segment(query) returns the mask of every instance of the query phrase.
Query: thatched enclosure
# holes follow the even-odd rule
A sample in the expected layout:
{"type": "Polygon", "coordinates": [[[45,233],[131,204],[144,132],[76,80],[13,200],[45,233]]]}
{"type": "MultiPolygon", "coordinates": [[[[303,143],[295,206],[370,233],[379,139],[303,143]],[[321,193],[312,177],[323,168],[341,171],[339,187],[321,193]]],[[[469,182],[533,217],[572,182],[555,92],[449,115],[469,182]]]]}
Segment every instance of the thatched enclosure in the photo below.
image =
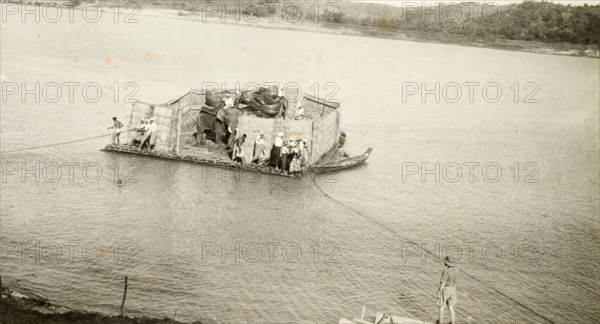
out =
{"type": "MultiPolygon", "coordinates": [[[[283,132],[286,140],[291,138],[307,140],[310,155],[308,164],[312,165],[335,146],[340,130],[340,117],[339,104],[305,94],[301,100],[305,118],[297,120],[295,118],[297,102],[290,102],[285,114],[286,118],[261,118],[249,113],[244,113],[239,119],[237,135],[247,134],[247,139],[243,147],[246,155],[245,162],[251,162],[254,141],[260,133],[264,132],[268,148],[272,146],[278,132],[283,132]]],[[[181,150],[186,150],[186,143],[193,143],[193,134],[196,130],[196,120],[206,98],[204,92],[197,90],[193,90],[180,97],[160,105],[141,102],[134,103],[129,120],[129,129],[133,128],[138,123],[140,118],[154,118],[158,128],[157,140],[154,151],[179,154],[181,150]]]]}

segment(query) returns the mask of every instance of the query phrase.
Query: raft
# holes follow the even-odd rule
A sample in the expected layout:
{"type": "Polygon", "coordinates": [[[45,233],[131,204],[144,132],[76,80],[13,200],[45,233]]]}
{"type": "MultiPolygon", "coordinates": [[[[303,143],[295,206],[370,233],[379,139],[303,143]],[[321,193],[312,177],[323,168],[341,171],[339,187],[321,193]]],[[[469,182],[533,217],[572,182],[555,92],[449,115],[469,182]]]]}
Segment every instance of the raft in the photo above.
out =
{"type": "Polygon", "coordinates": [[[271,170],[268,166],[262,166],[248,163],[240,164],[218,156],[218,154],[204,154],[207,156],[200,156],[196,154],[179,154],[172,152],[161,152],[146,150],[142,150],[129,145],[124,145],[110,144],[100,150],[105,152],[131,154],[177,161],[181,161],[202,164],[209,165],[221,168],[228,168],[261,173],[273,175],[290,178],[300,178],[302,174],[286,174],[280,171],[271,170]]]}
{"type": "Polygon", "coordinates": [[[121,142],[126,144],[110,144],[101,150],[107,152],[130,154],[178,161],[182,161],[288,177],[301,177],[305,171],[314,172],[341,170],[363,164],[369,156],[370,151],[354,158],[344,155],[339,160],[335,156],[345,139],[345,134],[340,129],[340,103],[305,94],[301,95],[292,102],[292,108],[301,104],[304,110],[301,119],[296,119],[295,109],[286,109],[282,111],[281,106],[287,106],[289,100],[273,96],[275,89],[239,93],[236,89],[218,91],[192,90],[181,96],[161,104],[156,104],[138,101],[133,102],[127,129],[136,130],[142,120],[150,119],[155,126],[154,145],[151,150],[141,150],[136,146],[127,145],[136,142],[136,133],[125,132],[121,142]],[[242,144],[242,158],[245,164],[233,162],[221,143],[204,145],[195,136],[200,121],[206,129],[210,126],[201,119],[207,115],[215,115],[223,104],[219,99],[221,95],[228,92],[241,101],[251,100],[251,106],[239,108],[243,113],[227,121],[228,136],[235,136],[228,141],[228,146],[233,146],[233,139],[244,134],[248,137],[242,144]],[[249,163],[254,157],[255,143],[257,138],[261,137],[267,150],[272,147],[281,132],[285,141],[293,140],[297,146],[301,139],[305,144],[306,150],[301,171],[291,175],[267,166],[249,163]]]}

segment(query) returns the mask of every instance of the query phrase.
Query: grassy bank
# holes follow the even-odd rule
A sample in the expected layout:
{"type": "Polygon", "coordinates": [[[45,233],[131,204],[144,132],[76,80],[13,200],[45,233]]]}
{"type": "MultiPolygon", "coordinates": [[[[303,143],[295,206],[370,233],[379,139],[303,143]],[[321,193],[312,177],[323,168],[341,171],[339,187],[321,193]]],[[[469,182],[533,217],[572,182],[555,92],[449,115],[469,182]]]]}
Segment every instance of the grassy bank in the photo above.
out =
{"type": "MultiPolygon", "coordinates": [[[[122,324],[177,324],[182,323],[177,321],[169,319],[158,319],[143,317],[134,318],[117,316],[109,316],[96,313],[84,312],[69,310],[63,308],[59,306],[50,304],[47,300],[40,298],[27,297],[14,292],[6,287],[2,287],[0,309],[0,323],[22,324],[37,323],[99,323],[122,324]]],[[[202,324],[199,322],[193,322],[196,324],[202,324]]]]}

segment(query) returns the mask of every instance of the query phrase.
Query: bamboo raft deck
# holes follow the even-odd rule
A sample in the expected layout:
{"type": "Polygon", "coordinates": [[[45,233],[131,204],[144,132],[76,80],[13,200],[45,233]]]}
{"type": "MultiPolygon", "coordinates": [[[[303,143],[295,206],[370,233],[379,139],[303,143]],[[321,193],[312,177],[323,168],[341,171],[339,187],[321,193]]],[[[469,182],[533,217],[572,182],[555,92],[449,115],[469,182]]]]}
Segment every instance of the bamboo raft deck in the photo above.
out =
{"type": "Polygon", "coordinates": [[[127,145],[122,145],[110,144],[100,150],[106,152],[131,154],[151,157],[169,160],[180,161],[209,165],[221,168],[237,169],[241,171],[248,171],[268,174],[291,178],[297,178],[301,177],[301,173],[296,175],[286,174],[280,171],[273,170],[267,166],[261,166],[254,164],[245,163],[243,164],[231,161],[224,150],[212,150],[207,148],[197,147],[183,148],[179,154],[175,153],[158,152],[147,150],[141,150],[133,146],[127,145]]]}

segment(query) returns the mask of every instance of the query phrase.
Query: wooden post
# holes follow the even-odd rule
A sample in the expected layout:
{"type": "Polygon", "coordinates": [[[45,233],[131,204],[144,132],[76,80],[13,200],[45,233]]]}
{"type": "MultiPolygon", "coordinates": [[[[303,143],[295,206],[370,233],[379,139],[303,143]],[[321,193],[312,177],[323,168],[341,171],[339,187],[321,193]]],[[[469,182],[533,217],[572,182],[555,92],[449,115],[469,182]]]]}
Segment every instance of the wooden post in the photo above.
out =
{"type": "Polygon", "coordinates": [[[131,110],[129,117],[129,124],[126,126],[128,131],[127,132],[127,137],[126,135],[127,143],[129,143],[132,139],[131,137],[133,136],[131,132],[129,131],[132,129],[133,123],[133,116],[135,107],[135,103],[132,103],[131,106],[132,107],[131,110]]]}
{"type": "Polygon", "coordinates": [[[126,276],[125,275],[124,293],[122,303],[120,308],[121,316],[124,316],[124,306],[126,299],[128,283],[128,277],[126,276]]]}
{"type": "MultiPolygon", "coordinates": [[[[176,153],[179,154],[180,152],[180,141],[181,127],[182,111],[181,104],[179,101],[178,108],[178,115],[177,128],[176,147],[176,153]]],[[[197,136],[201,136],[201,134],[197,134],[197,136]]]]}
{"type": "Polygon", "coordinates": [[[316,159],[315,161],[312,161],[314,152],[314,148],[315,130],[315,120],[312,120],[311,123],[312,130],[311,131],[311,135],[310,148],[306,148],[309,154],[309,158],[308,161],[309,161],[308,165],[311,166],[314,164],[312,163],[316,163],[316,159]]]}

